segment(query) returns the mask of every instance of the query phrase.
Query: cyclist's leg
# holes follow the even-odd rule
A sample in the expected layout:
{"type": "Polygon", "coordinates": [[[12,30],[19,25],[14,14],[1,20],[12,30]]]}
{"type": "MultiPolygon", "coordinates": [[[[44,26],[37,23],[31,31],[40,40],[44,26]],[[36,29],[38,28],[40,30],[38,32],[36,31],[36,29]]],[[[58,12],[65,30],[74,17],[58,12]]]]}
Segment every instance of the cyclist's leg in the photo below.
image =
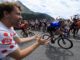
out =
{"type": "Polygon", "coordinates": [[[77,33],[78,35],[78,30],[80,30],[76,27],[75,29],[74,27],[73,33],[73,37],[76,37],[77,33]]]}
{"type": "Polygon", "coordinates": [[[68,32],[69,32],[69,35],[68,33],[69,37],[71,32],[73,35],[73,28],[74,30],[73,25],[71,25],[68,32]]]}
{"type": "Polygon", "coordinates": [[[73,37],[77,37],[75,36],[76,34],[76,28],[74,28],[73,31],[73,37]]]}
{"type": "Polygon", "coordinates": [[[53,42],[54,44],[53,37],[54,37],[53,30],[55,30],[51,27],[47,28],[47,30],[50,35],[51,39],[50,38],[52,44],[53,42]]]}

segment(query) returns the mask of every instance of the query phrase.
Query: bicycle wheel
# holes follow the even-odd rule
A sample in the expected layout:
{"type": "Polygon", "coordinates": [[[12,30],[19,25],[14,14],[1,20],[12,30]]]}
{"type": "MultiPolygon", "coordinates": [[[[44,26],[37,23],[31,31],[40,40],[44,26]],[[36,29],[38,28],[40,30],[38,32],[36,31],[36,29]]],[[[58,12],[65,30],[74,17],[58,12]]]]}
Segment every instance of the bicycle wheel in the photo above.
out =
{"type": "Polygon", "coordinates": [[[73,46],[73,44],[71,40],[64,38],[65,39],[60,39],[58,40],[58,44],[61,48],[68,49],[72,48],[73,46]]]}

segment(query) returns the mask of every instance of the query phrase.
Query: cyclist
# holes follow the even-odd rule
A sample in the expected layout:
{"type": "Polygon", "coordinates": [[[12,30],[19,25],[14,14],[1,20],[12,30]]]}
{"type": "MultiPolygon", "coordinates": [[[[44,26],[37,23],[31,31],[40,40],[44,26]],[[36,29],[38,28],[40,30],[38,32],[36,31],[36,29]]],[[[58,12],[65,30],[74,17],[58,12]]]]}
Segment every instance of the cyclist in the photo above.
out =
{"type": "Polygon", "coordinates": [[[73,36],[74,38],[77,33],[78,33],[79,29],[77,25],[78,19],[74,18],[73,17],[73,22],[70,27],[69,32],[69,34],[71,30],[73,34],[73,36]]]}
{"type": "MultiPolygon", "coordinates": [[[[47,31],[48,31],[51,37],[54,37],[54,33],[65,34],[62,32],[66,30],[64,29],[65,27],[64,21],[54,21],[49,24],[51,25],[47,27],[47,31]]],[[[52,38],[51,43],[54,43],[53,39],[52,38]]]]}
{"type": "Polygon", "coordinates": [[[76,22],[77,27],[80,28],[80,20],[76,22]]]}
{"type": "Polygon", "coordinates": [[[28,36],[28,35],[26,31],[28,27],[28,23],[25,19],[24,21],[20,21],[19,23],[19,27],[26,36],[27,38],[28,36]]]}

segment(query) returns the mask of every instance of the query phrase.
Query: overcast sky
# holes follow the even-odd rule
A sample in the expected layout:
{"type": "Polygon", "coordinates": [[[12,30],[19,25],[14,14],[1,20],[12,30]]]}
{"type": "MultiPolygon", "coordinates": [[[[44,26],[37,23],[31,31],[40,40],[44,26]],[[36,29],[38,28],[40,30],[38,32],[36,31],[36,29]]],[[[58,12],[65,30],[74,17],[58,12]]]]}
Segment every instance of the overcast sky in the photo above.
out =
{"type": "MultiPolygon", "coordinates": [[[[35,12],[39,12],[48,14],[53,17],[57,17],[60,16],[64,18],[67,18],[75,14],[80,14],[80,0],[18,0],[20,1],[27,7],[33,11],[35,12]]],[[[12,0],[8,0],[9,1],[14,1],[12,0]]],[[[7,1],[5,0],[3,0],[5,1],[7,1]]],[[[13,0],[15,1],[17,0],[13,0]]]]}

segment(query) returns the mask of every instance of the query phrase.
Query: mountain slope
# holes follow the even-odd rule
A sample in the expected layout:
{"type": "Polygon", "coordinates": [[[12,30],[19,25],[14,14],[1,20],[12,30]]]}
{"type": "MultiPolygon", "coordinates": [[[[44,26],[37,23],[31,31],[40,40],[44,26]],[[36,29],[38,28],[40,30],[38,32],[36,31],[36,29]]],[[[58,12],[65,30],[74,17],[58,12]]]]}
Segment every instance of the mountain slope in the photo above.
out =
{"type": "Polygon", "coordinates": [[[22,11],[22,13],[26,13],[31,14],[35,12],[32,11],[24,5],[19,1],[17,1],[17,5],[18,3],[21,7],[22,11]]]}

